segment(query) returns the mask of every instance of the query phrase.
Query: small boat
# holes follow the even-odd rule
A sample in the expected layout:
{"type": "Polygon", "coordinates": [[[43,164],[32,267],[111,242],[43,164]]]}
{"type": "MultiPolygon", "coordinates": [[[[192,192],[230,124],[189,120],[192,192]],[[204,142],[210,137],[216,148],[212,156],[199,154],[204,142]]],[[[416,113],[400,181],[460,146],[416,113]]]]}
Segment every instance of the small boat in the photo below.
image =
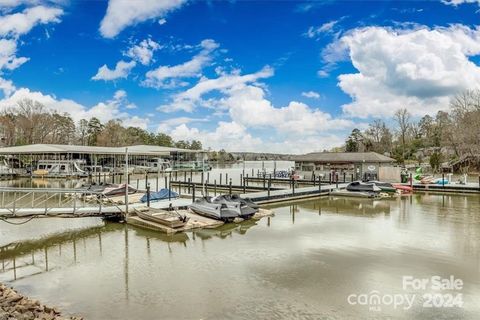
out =
{"type": "Polygon", "coordinates": [[[179,228],[183,227],[187,223],[189,219],[187,216],[183,216],[179,214],[175,211],[168,211],[159,209],[151,208],[134,208],[135,212],[141,219],[165,225],[172,228],[179,228]]]}
{"type": "Polygon", "coordinates": [[[392,193],[396,193],[397,191],[397,190],[391,183],[379,181],[370,181],[367,183],[373,183],[373,184],[381,189],[381,192],[392,193]]]}
{"type": "Polygon", "coordinates": [[[256,212],[257,213],[259,206],[249,199],[243,199],[237,195],[221,195],[212,199],[212,202],[216,202],[215,203],[224,201],[229,202],[239,203],[240,205],[240,213],[239,217],[245,219],[249,219],[254,216],[256,212]]]}
{"type": "Polygon", "coordinates": [[[393,185],[395,188],[403,193],[409,193],[413,192],[413,188],[409,186],[400,184],[393,184],[393,185]]]}
{"type": "MultiPolygon", "coordinates": [[[[157,192],[151,192],[150,195],[150,201],[156,201],[170,199],[174,199],[179,197],[179,194],[169,189],[164,188],[157,192]]],[[[146,194],[139,200],[144,203],[147,202],[147,194],[146,194]]]]}
{"type": "MultiPolygon", "coordinates": [[[[126,186],[125,184],[118,184],[120,185],[114,184],[110,184],[112,185],[106,185],[102,192],[101,193],[105,196],[114,196],[123,195],[125,194],[126,186]]],[[[137,192],[138,190],[132,186],[128,185],[128,194],[133,194],[137,192]]]]}
{"type": "Polygon", "coordinates": [[[354,181],[347,185],[346,190],[354,192],[370,192],[377,193],[382,191],[379,187],[372,183],[366,183],[359,181],[354,181]]]}
{"type": "Polygon", "coordinates": [[[189,207],[192,211],[200,215],[217,220],[221,220],[225,222],[232,222],[235,218],[239,217],[241,213],[240,208],[240,203],[233,202],[222,200],[214,201],[212,197],[208,196],[196,199],[189,207]]]}

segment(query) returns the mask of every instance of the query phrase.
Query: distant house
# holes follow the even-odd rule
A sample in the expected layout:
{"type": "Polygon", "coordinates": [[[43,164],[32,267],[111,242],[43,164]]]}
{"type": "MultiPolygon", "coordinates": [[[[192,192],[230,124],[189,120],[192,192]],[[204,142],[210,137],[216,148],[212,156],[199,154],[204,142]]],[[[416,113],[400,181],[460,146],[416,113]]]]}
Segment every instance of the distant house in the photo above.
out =
{"type": "Polygon", "coordinates": [[[373,152],[316,152],[292,157],[294,158],[296,171],[307,179],[311,179],[314,174],[317,178],[320,174],[327,178],[331,175],[334,176],[338,174],[339,180],[343,180],[344,175],[348,181],[353,177],[354,180],[372,180],[376,179],[386,181],[396,181],[400,179],[400,168],[394,165],[395,159],[373,152]]]}

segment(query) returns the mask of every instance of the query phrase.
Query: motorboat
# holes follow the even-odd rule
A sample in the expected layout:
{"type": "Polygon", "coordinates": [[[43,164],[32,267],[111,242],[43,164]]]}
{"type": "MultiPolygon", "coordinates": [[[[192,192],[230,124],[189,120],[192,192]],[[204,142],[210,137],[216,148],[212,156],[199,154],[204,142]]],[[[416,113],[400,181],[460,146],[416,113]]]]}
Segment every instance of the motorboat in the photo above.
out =
{"type": "Polygon", "coordinates": [[[377,193],[383,191],[379,187],[372,183],[358,181],[354,181],[347,185],[346,190],[354,192],[370,192],[377,193]]]}
{"type": "MultiPolygon", "coordinates": [[[[169,189],[164,188],[157,192],[151,192],[150,195],[150,201],[156,201],[170,199],[178,198],[179,194],[169,189]]],[[[147,202],[148,198],[147,199],[147,194],[146,194],[139,200],[144,203],[147,202]]]]}
{"type": "MultiPolygon", "coordinates": [[[[102,195],[107,196],[112,196],[125,195],[125,191],[127,188],[125,184],[109,184],[111,185],[106,185],[102,192],[101,190],[102,195]]],[[[133,194],[137,192],[138,190],[132,186],[128,185],[128,194],[133,194]]]]}
{"type": "Polygon", "coordinates": [[[223,200],[216,200],[210,196],[206,196],[201,198],[196,199],[189,207],[192,211],[200,215],[217,220],[221,220],[225,222],[232,222],[233,220],[241,215],[240,203],[223,200]]]}
{"type": "Polygon", "coordinates": [[[134,211],[141,219],[165,225],[171,228],[180,228],[184,226],[189,221],[189,217],[181,215],[174,210],[170,211],[160,209],[144,207],[145,208],[134,208],[134,211]]]}
{"type": "Polygon", "coordinates": [[[225,201],[228,202],[232,202],[240,204],[240,213],[239,217],[243,219],[250,219],[256,213],[257,213],[259,206],[249,199],[243,199],[237,195],[221,195],[212,199],[213,202],[221,202],[225,201]]]}
{"type": "Polygon", "coordinates": [[[397,190],[391,183],[379,181],[370,181],[367,183],[373,183],[373,184],[381,189],[381,192],[392,193],[396,193],[397,191],[397,190]]]}

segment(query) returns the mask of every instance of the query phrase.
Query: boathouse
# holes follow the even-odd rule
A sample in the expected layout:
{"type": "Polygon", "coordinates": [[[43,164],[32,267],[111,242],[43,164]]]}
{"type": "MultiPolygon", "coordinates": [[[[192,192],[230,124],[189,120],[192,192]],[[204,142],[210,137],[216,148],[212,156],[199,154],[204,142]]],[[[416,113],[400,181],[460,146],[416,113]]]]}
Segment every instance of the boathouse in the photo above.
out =
{"type": "Polygon", "coordinates": [[[293,157],[296,172],[310,180],[315,174],[315,177],[321,176],[326,177],[338,175],[341,180],[344,177],[349,180],[353,177],[354,180],[369,180],[398,181],[400,178],[400,168],[395,165],[395,160],[389,157],[373,152],[315,152],[293,157]]]}
{"type": "Polygon", "coordinates": [[[0,157],[3,158],[2,164],[19,175],[30,175],[33,171],[45,169],[51,171],[56,166],[63,176],[76,175],[80,172],[86,174],[90,171],[95,173],[100,172],[117,172],[122,170],[125,163],[126,154],[128,153],[128,163],[132,168],[139,167],[147,168],[146,165],[157,164],[168,162],[170,164],[198,161],[204,156],[205,151],[201,150],[193,150],[169,147],[150,145],[139,145],[118,147],[85,146],[77,145],[35,144],[31,145],[26,145],[0,148],[0,157]]]}

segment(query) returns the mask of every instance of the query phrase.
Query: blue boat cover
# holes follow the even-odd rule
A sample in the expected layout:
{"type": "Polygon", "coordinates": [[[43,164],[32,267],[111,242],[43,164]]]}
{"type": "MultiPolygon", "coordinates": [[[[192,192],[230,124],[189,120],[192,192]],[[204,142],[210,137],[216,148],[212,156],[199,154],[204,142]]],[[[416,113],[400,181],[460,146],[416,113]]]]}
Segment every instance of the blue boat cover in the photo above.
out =
{"type": "MultiPolygon", "coordinates": [[[[178,193],[175,192],[164,188],[157,192],[151,192],[150,195],[150,201],[155,201],[168,199],[169,197],[169,192],[170,194],[170,198],[176,198],[179,196],[178,193]]],[[[146,203],[147,201],[147,194],[145,194],[140,200],[141,202],[146,203]]]]}

